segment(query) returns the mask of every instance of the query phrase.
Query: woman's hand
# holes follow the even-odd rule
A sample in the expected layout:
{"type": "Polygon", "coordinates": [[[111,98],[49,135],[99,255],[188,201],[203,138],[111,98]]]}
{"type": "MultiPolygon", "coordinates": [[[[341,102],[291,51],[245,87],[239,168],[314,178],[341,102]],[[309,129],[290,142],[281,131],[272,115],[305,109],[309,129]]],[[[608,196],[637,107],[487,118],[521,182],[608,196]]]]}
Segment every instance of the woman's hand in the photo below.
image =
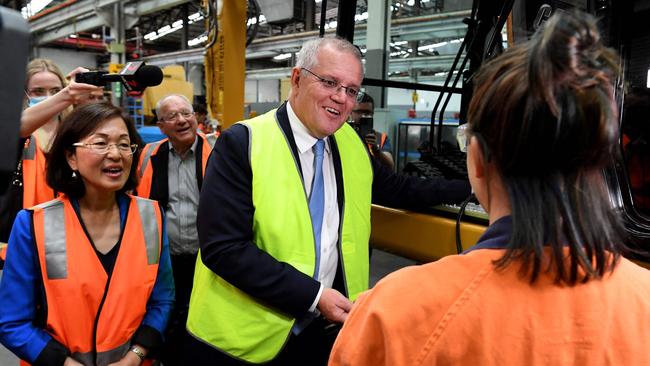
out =
{"type": "Polygon", "coordinates": [[[65,76],[69,83],[67,87],[61,91],[67,93],[66,97],[69,102],[70,103],[76,106],[86,104],[103,98],[103,88],[91,84],[79,83],[75,81],[75,76],[80,73],[88,72],[89,70],[82,67],[78,67],[65,76]]]}
{"type": "Polygon", "coordinates": [[[74,78],[76,74],[89,71],[86,68],[78,67],[68,74],[67,78],[70,79],[70,83],[60,91],[54,95],[35,105],[24,110],[21,117],[20,136],[24,138],[28,137],[36,130],[47,123],[51,121],[58,115],[72,105],[79,105],[87,103],[92,99],[100,95],[103,97],[103,88],[88,84],[75,82],[74,78]]]}
{"type": "Polygon", "coordinates": [[[131,351],[129,351],[122,359],[117,362],[109,364],[108,366],[138,366],[140,365],[142,361],[139,357],[138,355],[131,351]]]}
{"type": "Polygon", "coordinates": [[[63,365],[64,366],[82,366],[84,365],[75,360],[70,357],[67,357],[63,365]]]}

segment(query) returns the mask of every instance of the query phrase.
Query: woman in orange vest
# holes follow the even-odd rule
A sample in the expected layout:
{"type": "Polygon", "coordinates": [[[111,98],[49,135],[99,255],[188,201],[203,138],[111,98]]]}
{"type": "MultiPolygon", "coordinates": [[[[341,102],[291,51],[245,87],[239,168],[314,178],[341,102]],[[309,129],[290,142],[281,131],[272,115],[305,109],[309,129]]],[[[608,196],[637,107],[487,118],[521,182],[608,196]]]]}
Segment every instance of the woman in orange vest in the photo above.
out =
{"type": "Polygon", "coordinates": [[[76,109],[61,123],[52,144],[46,172],[48,184],[62,194],[59,198],[19,212],[12,229],[0,291],[3,304],[0,308],[0,342],[24,361],[36,365],[131,365],[150,364],[149,352],[159,346],[173,303],[174,291],[167,240],[162,213],[157,202],[127,195],[137,185],[136,166],[139,138],[133,125],[120,109],[108,104],[90,104],[76,109]]]}
{"type": "Polygon", "coordinates": [[[484,66],[474,80],[475,90],[469,109],[467,130],[460,147],[467,150],[468,175],[476,196],[489,215],[490,225],[477,244],[462,255],[449,256],[431,264],[406,268],[388,276],[358,300],[338,336],[329,365],[649,365],[650,307],[650,272],[623,257],[625,234],[618,212],[610,203],[603,168],[608,164],[618,136],[618,116],[614,94],[617,62],[615,53],[601,44],[595,19],[584,14],[562,13],[552,16],[530,42],[514,47],[484,66]]]}
{"type": "MultiPolygon", "coordinates": [[[[0,260],[4,258],[4,246],[8,239],[13,220],[20,209],[29,207],[55,198],[55,192],[45,183],[45,156],[60,120],[68,113],[71,105],[80,105],[88,102],[103,94],[102,88],[88,84],[76,83],[72,80],[68,83],[59,68],[49,59],[34,59],[27,66],[27,72],[25,86],[24,110],[21,119],[20,133],[22,150],[19,154],[19,158],[10,187],[7,192],[0,197],[0,260]]],[[[73,79],[75,74],[87,70],[83,68],[77,68],[66,77],[73,79]]]]}

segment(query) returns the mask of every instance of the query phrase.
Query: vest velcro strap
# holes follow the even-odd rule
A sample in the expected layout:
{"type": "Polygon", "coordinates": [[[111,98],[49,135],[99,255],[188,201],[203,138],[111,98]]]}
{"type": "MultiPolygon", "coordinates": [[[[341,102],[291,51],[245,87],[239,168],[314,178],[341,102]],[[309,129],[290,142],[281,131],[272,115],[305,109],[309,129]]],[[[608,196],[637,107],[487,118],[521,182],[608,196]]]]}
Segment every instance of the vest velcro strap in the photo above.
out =
{"type": "MultiPolygon", "coordinates": [[[[97,352],[97,365],[107,365],[115,362],[120,360],[127,353],[130,346],[130,341],[127,342],[113,349],[101,352],[97,352]]],[[[94,359],[94,352],[76,352],[72,354],[72,358],[77,361],[85,365],[91,365],[95,364],[94,359]]]]}
{"type": "Polygon", "coordinates": [[[136,198],[136,202],[139,210],[139,215],[141,219],[147,254],[147,262],[149,265],[158,263],[159,257],[159,235],[155,209],[156,201],[148,200],[149,199],[136,198]]]}
{"type": "Polygon", "coordinates": [[[23,150],[23,157],[22,155],[23,160],[34,160],[36,153],[36,142],[34,138],[30,138],[26,143],[26,145],[23,150]]]}
{"type": "Polygon", "coordinates": [[[44,210],[43,218],[44,226],[44,241],[46,268],[47,275],[49,279],[63,279],[67,278],[67,263],[65,219],[64,206],[63,202],[55,201],[57,203],[47,206],[44,210]]]}

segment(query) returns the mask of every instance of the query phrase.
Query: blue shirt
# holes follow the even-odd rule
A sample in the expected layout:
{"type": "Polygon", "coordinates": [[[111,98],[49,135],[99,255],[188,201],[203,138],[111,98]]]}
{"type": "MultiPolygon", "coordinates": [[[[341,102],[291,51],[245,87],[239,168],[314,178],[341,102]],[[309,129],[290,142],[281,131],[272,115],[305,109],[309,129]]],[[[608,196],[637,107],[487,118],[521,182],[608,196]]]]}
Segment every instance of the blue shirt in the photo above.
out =
{"type": "MultiPolygon", "coordinates": [[[[9,240],[6,261],[0,285],[0,342],[21,359],[33,363],[53,339],[46,330],[35,325],[36,315],[37,295],[42,289],[42,282],[35,241],[32,235],[33,229],[32,211],[21,210],[16,217],[9,240]]],[[[147,304],[147,309],[141,325],[152,328],[162,335],[167,323],[174,302],[174,288],[168,242],[163,219],[162,247],[157,278],[147,304]]],[[[123,230],[129,205],[129,198],[125,195],[118,195],[118,204],[120,212],[121,230],[123,230]]]]}

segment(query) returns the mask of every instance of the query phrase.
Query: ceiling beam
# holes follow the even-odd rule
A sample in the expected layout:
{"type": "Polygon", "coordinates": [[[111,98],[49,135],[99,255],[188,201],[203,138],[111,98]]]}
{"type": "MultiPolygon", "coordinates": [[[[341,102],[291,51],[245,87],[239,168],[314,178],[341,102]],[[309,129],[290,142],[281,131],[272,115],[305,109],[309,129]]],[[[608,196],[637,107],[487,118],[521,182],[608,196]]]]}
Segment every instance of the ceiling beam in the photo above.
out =
{"type": "MultiPolygon", "coordinates": [[[[78,32],[87,31],[102,26],[111,26],[112,19],[102,15],[106,8],[125,0],[83,0],[38,18],[30,22],[30,31],[34,37],[35,45],[39,46],[65,36],[78,32]]],[[[168,8],[172,8],[185,3],[191,2],[191,0],[141,0],[134,3],[125,4],[125,17],[130,18],[130,22],[134,22],[140,16],[154,13],[168,8]]]]}

